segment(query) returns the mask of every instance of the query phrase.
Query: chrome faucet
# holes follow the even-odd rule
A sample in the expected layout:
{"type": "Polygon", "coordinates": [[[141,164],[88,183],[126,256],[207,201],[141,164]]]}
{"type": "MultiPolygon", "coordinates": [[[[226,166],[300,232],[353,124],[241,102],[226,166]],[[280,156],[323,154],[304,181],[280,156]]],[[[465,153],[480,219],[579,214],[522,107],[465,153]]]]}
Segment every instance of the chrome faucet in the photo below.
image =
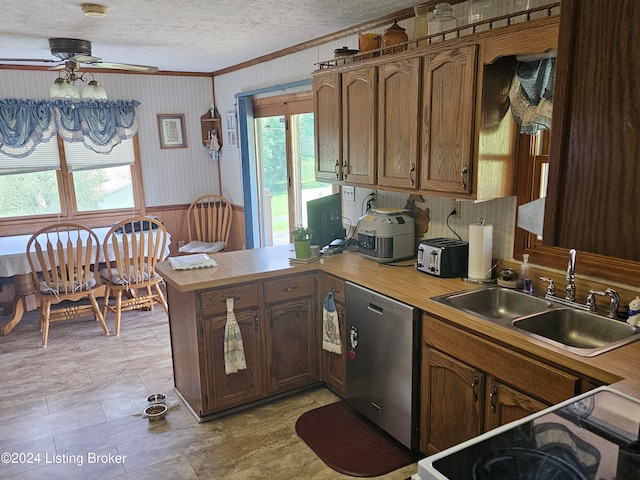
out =
{"type": "Polygon", "coordinates": [[[620,297],[618,293],[614,290],[610,288],[606,288],[605,292],[610,298],[610,302],[609,317],[614,319],[618,319],[618,313],[620,301],[620,297]]]}
{"type": "Polygon", "coordinates": [[[566,276],[567,283],[566,290],[566,294],[565,299],[574,303],[575,299],[575,268],[576,250],[572,248],[569,252],[569,258],[567,271],[566,276]]]}
{"type": "Polygon", "coordinates": [[[595,295],[604,296],[609,296],[610,300],[608,317],[614,319],[618,319],[618,313],[620,301],[620,297],[618,293],[614,290],[608,287],[605,291],[598,291],[591,289],[589,292],[586,305],[589,306],[589,311],[596,312],[597,308],[596,306],[595,295]]]}

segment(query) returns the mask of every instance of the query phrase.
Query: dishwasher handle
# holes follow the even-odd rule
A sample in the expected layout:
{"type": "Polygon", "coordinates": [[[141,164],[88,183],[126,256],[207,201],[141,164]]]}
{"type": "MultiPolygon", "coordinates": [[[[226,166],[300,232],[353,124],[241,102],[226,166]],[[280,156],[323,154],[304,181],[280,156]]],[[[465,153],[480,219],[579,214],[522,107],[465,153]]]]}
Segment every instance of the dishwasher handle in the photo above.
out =
{"type": "Polygon", "coordinates": [[[381,307],[375,304],[369,302],[368,305],[368,310],[373,312],[379,315],[383,315],[384,311],[385,310],[381,307]]]}

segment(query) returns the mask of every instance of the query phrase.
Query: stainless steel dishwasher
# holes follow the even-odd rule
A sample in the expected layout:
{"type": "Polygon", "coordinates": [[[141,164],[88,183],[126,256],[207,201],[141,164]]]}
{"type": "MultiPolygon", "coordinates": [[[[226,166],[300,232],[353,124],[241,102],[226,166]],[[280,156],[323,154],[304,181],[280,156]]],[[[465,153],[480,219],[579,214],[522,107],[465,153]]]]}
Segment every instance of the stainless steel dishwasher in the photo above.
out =
{"type": "Polygon", "coordinates": [[[375,423],[392,436],[409,448],[416,449],[418,437],[418,412],[420,345],[420,326],[418,309],[355,284],[346,282],[347,321],[347,392],[346,397],[347,403],[375,423]]]}

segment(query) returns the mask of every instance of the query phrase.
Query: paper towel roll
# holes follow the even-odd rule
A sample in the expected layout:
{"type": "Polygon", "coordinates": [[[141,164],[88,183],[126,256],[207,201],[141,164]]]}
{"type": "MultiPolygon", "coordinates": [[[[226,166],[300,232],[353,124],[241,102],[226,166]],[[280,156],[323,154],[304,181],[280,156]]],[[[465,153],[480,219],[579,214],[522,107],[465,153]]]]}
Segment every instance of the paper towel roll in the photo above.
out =
{"type": "Polygon", "coordinates": [[[468,268],[468,279],[476,281],[483,281],[490,278],[490,270],[492,266],[492,242],[493,226],[480,222],[469,226],[469,245],[468,268]]]}

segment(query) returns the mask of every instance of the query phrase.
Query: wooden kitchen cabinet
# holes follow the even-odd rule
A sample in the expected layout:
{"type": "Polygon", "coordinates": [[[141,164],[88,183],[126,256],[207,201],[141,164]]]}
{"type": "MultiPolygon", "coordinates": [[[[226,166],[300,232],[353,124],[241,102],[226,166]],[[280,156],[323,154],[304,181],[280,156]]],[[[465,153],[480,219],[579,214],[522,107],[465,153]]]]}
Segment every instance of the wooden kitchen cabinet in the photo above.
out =
{"type": "Polygon", "coordinates": [[[319,380],[317,342],[319,325],[316,314],[316,282],[314,273],[305,273],[191,292],[179,292],[168,285],[167,290],[170,306],[170,321],[175,388],[200,420],[218,412],[262,399],[274,394],[309,385],[319,380]],[[226,298],[234,298],[234,313],[241,331],[247,368],[227,376],[224,365],[224,333],[227,320],[226,298]]]}
{"type": "Polygon", "coordinates": [[[485,375],[480,371],[434,349],[424,346],[422,360],[421,427],[421,450],[428,454],[440,451],[481,434],[483,430],[484,389],[485,375]]]}
{"type": "Polygon", "coordinates": [[[323,274],[321,292],[321,296],[319,304],[321,309],[322,302],[329,291],[333,290],[336,307],[342,344],[342,354],[338,354],[321,349],[322,372],[323,372],[322,378],[329,387],[341,396],[346,396],[346,356],[348,351],[346,334],[347,326],[347,317],[345,289],[345,280],[328,274],[323,274]]]}
{"type": "Polygon", "coordinates": [[[225,371],[224,358],[224,340],[226,321],[226,314],[220,314],[204,319],[204,330],[205,348],[209,354],[205,356],[208,391],[207,398],[207,408],[204,413],[212,412],[252,401],[262,397],[264,390],[260,373],[261,366],[260,357],[260,331],[259,312],[257,308],[253,308],[234,312],[241,331],[247,368],[236,373],[227,375],[225,371]]]}
{"type": "Polygon", "coordinates": [[[466,46],[432,53],[425,56],[423,71],[422,94],[423,101],[421,130],[422,132],[420,189],[432,194],[443,193],[466,195],[471,193],[475,95],[476,79],[477,45],[466,46]]]}
{"type": "Polygon", "coordinates": [[[209,290],[199,293],[199,303],[202,314],[202,328],[204,347],[203,357],[204,367],[202,374],[205,378],[205,398],[203,411],[204,415],[260,398],[265,390],[260,370],[262,353],[260,335],[265,326],[264,321],[260,319],[258,283],[209,290]],[[225,371],[224,356],[224,338],[227,319],[226,298],[234,298],[234,314],[241,331],[247,369],[227,375],[225,371]]]}
{"type": "Polygon", "coordinates": [[[419,133],[421,61],[418,57],[383,63],[378,68],[378,141],[377,162],[378,166],[377,185],[396,187],[406,190],[416,189],[418,185],[419,159],[419,133]]]}
{"type": "Polygon", "coordinates": [[[342,177],[345,182],[369,185],[375,184],[376,163],[377,87],[377,67],[371,66],[344,72],[342,76],[342,140],[343,144],[342,157],[342,177]]]}
{"type": "Polygon", "coordinates": [[[474,437],[483,432],[538,411],[578,394],[580,390],[580,378],[572,373],[563,371],[466,331],[439,319],[423,313],[423,352],[421,398],[421,450],[428,455],[474,437]]]}
{"type": "Polygon", "coordinates": [[[314,274],[305,274],[266,281],[264,287],[265,308],[269,327],[265,329],[266,335],[266,356],[268,368],[268,392],[272,394],[300,387],[318,380],[317,338],[316,297],[314,274]]]}
{"type": "Polygon", "coordinates": [[[520,391],[516,390],[501,382],[489,374],[487,378],[486,391],[485,395],[488,399],[485,405],[485,417],[484,426],[486,431],[516,420],[520,419],[549,407],[550,405],[539,401],[520,391]]]}
{"type": "Polygon", "coordinates": [[[342,180],[342,100],[341,73],[330,73],[314,76],[312,86],[314,94],[314,122],[316,165],[315,175],[317,180],[328,181],[342,180]]]}
{"type": "MultiPolygon", "coordinates": [[[[609,3],[592,0],[563,0],[558,50],[549,164],[549,182],[545,209],[544,244],[640,262],[640,250],[637,245],[640,234],[640,224],[634,220],[638,215],[638,179],[640,175],[638,156],[640,149],[640,114],[638,92],[638,79],[640,75],[640,57],[637,53],[640,37],[638,26],[640,3],[636,0],[621,0],[609,3]]],[[[603,259],[601,266],[612,264],[603,259]]]]}

